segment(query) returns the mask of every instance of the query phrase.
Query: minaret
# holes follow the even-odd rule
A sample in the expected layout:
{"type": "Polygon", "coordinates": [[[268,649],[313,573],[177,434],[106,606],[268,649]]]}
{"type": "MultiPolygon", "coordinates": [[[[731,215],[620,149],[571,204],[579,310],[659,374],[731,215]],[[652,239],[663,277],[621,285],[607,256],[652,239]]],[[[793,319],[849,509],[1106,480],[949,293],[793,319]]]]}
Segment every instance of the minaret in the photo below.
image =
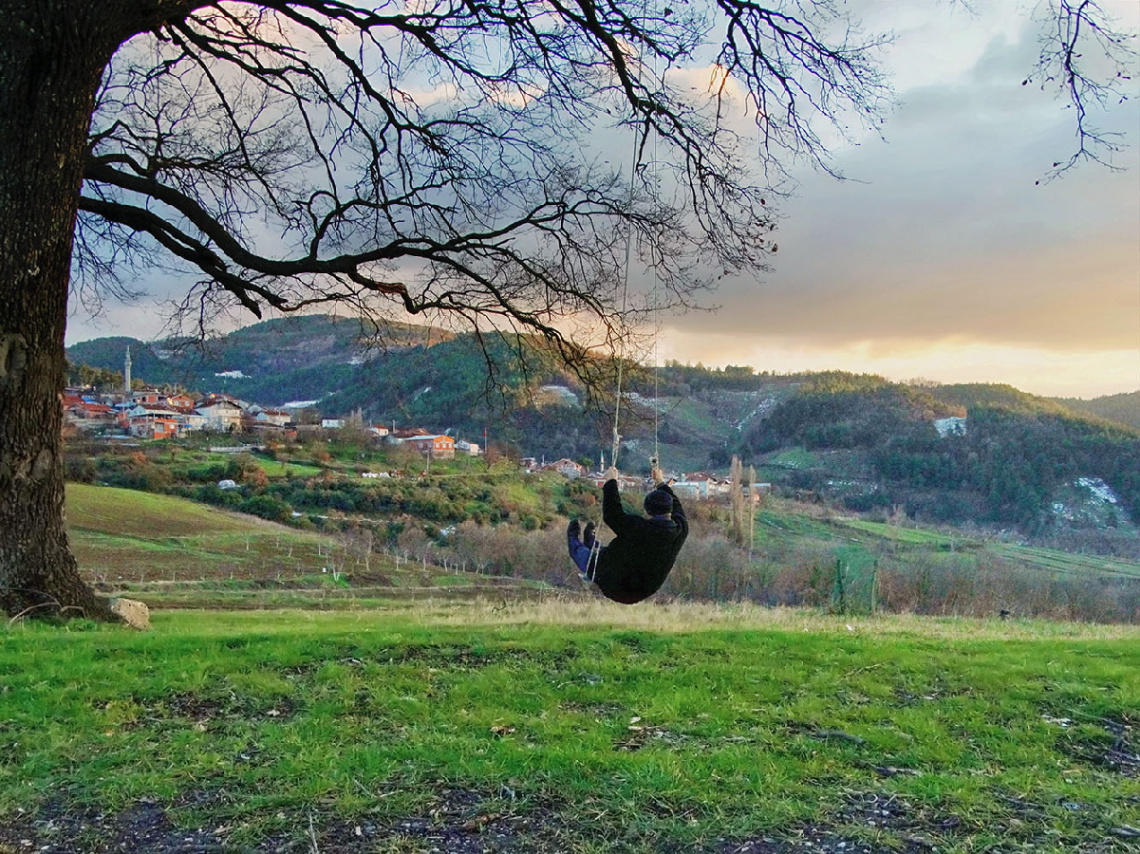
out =
{"type": "Polygon", "coordinates": [[[131,392],[131,365],[132,365],[129,346],[129,343],[126,348],[126,353],[124,367],[124,393],[129,396],[131,392]]]}

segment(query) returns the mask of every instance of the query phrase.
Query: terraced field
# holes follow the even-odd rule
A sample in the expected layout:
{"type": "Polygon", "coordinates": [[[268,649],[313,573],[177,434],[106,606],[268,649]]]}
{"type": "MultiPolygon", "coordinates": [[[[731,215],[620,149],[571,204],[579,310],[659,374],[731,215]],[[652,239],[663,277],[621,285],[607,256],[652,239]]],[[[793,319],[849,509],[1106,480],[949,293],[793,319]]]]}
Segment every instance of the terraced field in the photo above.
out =
{"type": "Polygon", "coordinates": [[[365,545],[337,535],[297,529],[175,497],[114,488],[71,484],[66,488],[69,537],[84,576],[105,591],[130,592],[157,606],[277,607],[307,605],[334,607],[429,593],[469,597],[486,591],[533,590],[535,585],[509,579],[440,569],[382,554],[364,554],[365,545]]]}

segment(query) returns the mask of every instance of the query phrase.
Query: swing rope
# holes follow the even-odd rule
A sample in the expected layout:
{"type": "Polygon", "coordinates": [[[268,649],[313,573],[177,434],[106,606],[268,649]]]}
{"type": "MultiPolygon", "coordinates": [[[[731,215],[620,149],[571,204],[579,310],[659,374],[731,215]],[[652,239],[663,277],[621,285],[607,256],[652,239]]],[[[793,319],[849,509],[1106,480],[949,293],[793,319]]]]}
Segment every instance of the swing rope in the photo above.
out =
{"type": "MultiPolygon", "coordinates": [[[[651,257],[652,279],[653,347],[654,359],[654,452],[650,460],[651,468],[659,467],[659,386],[658,345],[659,339],[658,282],[656,259],[651,257]]],[[[633,148],[631,156],[629,194],[628,198],[630,215],[625,252],[625,265],[621,304],[621,317],[625,317],[631,265],[633,238],[633,220],[632,215],[636,173],[638,165],[638,137],[635,129],[633,136],[633,148]]],[[[611,455],[611,465],[616,469],[621,439],[619,424],[621,408],[625,342],[623,336],[619,341],[618,362],[616,376],[616,388],[611,455]]],[[[658,138],[653,134],[652,163],[655,179],[658,166],[657,153],[658,138]]],[[[653,73],[657,72],[657,53],[653,52],[653,73]]],[[[649,5],[645,2],[643,9],[649,5]]]]}
{"type": "MultiPolygon", "coordinates": [[[[658,348],[660,336],[658,305],[658,280],[656,258],[651,265],[652,271],[652,308],[654,335],[653,339],[654,361],[653,369],[654,377],[654,398],[653,402],[654,416],[654,451],[651,463],[651,469],[660,467],[660,459],[658,435],[659,429],[659,355],[658,348]]],[[[654,133],[653,142],[653,170],[654,184],[657,189],[656,184],[658,164],[657,153],[658,136],[654,133]]],[[[657,57],[654,53],[653,69],[655,76],[657,69],[657,57]]]]}
{"type": "MultiPolygon", "coordinates": [[[[625,251],[624,277],[621,302],[621,318],[625,317],[631,266],[633,235],[633,223],[632,214],[637,155],[637,138],[635,132],[631,163],[628,201],[630,212],[630,219],[627,231],[627,239],[625,251]]],[[[615,409],[613,423],[611,458],[611,466],[616,468],[621,437],[619,431],[619,423],[621,407],[624,358],[624,334],[619,340],[616,382],[615,409]]]]}

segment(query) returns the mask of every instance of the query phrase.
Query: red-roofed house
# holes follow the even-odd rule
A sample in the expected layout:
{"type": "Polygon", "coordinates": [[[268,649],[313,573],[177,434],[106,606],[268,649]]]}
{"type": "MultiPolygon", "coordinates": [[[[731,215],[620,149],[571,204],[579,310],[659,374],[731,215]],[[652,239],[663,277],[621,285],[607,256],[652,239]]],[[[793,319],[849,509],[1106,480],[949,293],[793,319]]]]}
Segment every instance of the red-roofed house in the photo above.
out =
{"type": "Polygon", "coordinates": [[[81,429],[94,429],[106,426],[114,421],[114,409],[107,405],[89,402],[78,397],[64,396],[63,401],[64,412],[69,421],[81,429]]]}

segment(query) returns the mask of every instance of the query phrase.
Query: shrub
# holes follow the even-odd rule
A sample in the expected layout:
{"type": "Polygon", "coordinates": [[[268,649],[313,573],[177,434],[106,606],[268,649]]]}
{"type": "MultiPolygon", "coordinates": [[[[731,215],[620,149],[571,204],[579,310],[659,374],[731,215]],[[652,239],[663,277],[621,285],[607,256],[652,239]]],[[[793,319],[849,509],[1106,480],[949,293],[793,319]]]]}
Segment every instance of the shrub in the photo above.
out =
{"type": "Polygon", "coordinates": [[[268,520],[280,522],[287,522],[292,520],[292,512],[290,506],[284,502],[269,495],[256,495],[245,500],[239,505],[239,509],[243,512],[258,516],[268,520]]]}

